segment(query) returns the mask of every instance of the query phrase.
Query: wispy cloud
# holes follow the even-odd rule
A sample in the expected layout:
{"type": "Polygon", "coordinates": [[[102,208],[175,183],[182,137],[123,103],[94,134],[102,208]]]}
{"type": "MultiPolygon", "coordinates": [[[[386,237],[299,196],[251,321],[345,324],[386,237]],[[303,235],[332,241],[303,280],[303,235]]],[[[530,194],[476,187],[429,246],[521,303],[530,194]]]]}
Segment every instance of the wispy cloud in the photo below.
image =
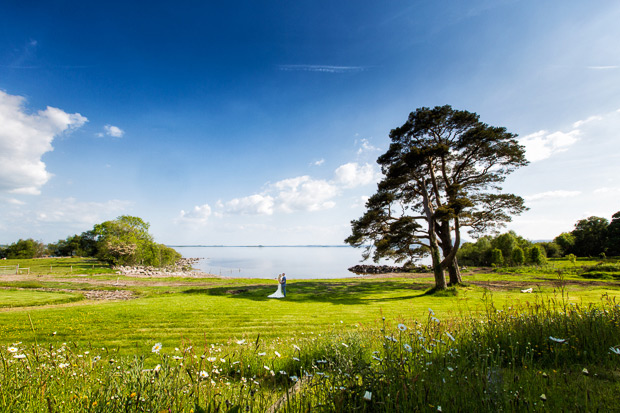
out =
{"type": "Polygon", "coordinates": [[[362,139],[358,141],[356,139],[356,144],[359,144],[359,147],[357,153],[359,155],[366,152],[370,152],[379,151],[380,149],[371,144],[369,140],[365,138],[362,138],[362,139]]]}
{"type": "Polygon", "coordinates": [[[550,199],[565,198],[574,197],[579,195],[582,193],[579,191],[553,190],[555,191],[548,191],[540,193],[524,196],[525,201],[535,201],[545,199],[550,199]]]}
{"type": "Polygon", "coordinates": [[[357,72],[365,70],[366,68],[362,66],[343,66],[321,65],[279,65],[278,68],[283,71],[300,71],[315,72],[332,73],[336,73],[357,72]]]}
{"type": "Polygon", "coordinates": [[[212,213],[211,207],[207,204],[199,206],[195,206],[192,210],[188,211],[181,210],[180,215],[177,222],[189,223],[194,224],[205,224],[208,220],[212,213]]]}
{"type": "Polygon", "coordinates": [[[104,126],[104,132],[97,133],[96,136],[99,137],[109,136],[113,137],[118,138],[122,137],[125,133],[125,131],[116,126],[110,125],[109,124],[104,126]]]}
{"type": "Polygon", "coordinates": [[[322,159],[315,161],[310,164],[313,166],[320,166],[324,164],[325,160],[326,159],[322,159]]]}
{"type": "Polygon", "coordinates": [[[589,66],[586,68],[593,70],[605,70],[616,69],[620,68],[620,66],[610,65],[606,65],[608,66],[589,66]]]}
{"type": "Polygon", "coordinates": [[[558,131],[551,133],[545,130],[543,130],[527,135],[520,139],[520,143],[526,147],[526,157],[530,162],[534,162],[546,159],[556,153],[565,151],[571,146],[578,141],[579,132],[578,128],[566,133],[558,131]]]}

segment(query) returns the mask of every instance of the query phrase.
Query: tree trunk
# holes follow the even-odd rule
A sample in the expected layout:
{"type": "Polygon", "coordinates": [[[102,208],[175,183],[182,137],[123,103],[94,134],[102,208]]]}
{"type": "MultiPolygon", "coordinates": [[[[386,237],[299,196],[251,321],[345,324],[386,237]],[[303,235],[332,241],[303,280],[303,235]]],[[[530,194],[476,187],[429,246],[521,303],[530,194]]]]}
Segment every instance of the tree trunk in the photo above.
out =
{"type": "Polygon", "coordinates": [[[460,269],[458,265],[458,261],[456,257],[455,257],[448,267],[450,284],[451,285],[461,284],[462,283],[462,279],[460,269]]]}
{"type": "Polygon", "coordinates": [[[420,186],[423,197],[423,206],[427,220],[428,225],[429,245],[431,252],[432,261],[435,280],[435,289],[440,290],[446,289],[447,287],[437,240],[437,230],[432,207],[431,205],[429,196],[423,182],[420,186]]]}
{"type": "MultiPolygon", "coordinates": [[[[442,250],[444,257],[448,257],[454,248],[458,248],[453,245],[448,221],[443,221],[439,227],[440,231],[441,244],[442,250]]],[[[462,279],[457,259],[455,254],[453,254],[453,258],[445,262],[445,266],[448,270],[449,274],[449,285],[456,285],[462,283],[462,279]]]]}

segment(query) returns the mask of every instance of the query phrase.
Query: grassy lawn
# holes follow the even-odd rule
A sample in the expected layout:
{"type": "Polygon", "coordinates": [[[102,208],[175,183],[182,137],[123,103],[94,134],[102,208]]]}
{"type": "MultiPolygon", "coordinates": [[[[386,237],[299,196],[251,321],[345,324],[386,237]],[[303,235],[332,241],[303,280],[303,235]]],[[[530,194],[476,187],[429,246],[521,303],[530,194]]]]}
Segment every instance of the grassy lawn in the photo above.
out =
{"type": "MultiPolygon", "coordinates": [[[[109,266],[94,259],[88,258],[75,257],[73,258],[49,258],[27,259],[8,259],[0,261],[0,267],[13,267],[19,265],[19,274],[27,274],[25,273],[36,274],[64,275],[81,274],[114,274],[115,272],[109,266]]],[[[10,269],[4,269],[0,273],[7,274],[10,269]]],[[[14,274],[16,272],[10,271],[14,274]]]]}
{"type": "Polygon", "coordinates": [[[57,304],[67,303],[81,300],[84,297],[80,294],[64,292],[37,291],[27,290],[5,289],[0,289],[0,308],[37,306],[57,304]]]}

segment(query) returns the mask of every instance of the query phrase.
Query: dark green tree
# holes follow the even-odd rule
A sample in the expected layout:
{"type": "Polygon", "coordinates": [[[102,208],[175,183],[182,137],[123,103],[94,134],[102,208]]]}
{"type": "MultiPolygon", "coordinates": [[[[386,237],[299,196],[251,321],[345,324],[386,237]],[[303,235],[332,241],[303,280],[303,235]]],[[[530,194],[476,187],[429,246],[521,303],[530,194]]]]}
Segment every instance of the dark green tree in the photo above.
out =
{"type": "Polygon", "coordinates": [[[580,220],[576,223],[575,228],[572,232],[575,240],[572,252],[579,257],[598,256],[601,252],[605,252],[607,232],[607,228],[609,223],[607,219],[594,216],[592,216],[585,219],[580,220]]]}
{"type": "Polygon", "coordinates": [[[557,236],[553,241],[560,247],[562,256],[573,253],[575,242],[575,238],[573,234],[568,232],[564,232],[557,236]]]}
{"type": "Polygon", "coordinates": [[[453,109],[448,105],[431,109],[420,108],[410,114],[406,124],[389,132],[392,142],[388,151],[377,159],[385,178],[378,184],[377,198],[372,197],[367,204],[367,212],[360,220],[352,221],[352,235],[344,241],[355,246],[371,244],[375,249],[374,259],[390,255],[400,250],[406,252],[424,250],[431,254],[436,288],[443,289],[447,285],[443,270],[448,269],[451,283],[461,283],[461,278],[456,255],[460,246],[461,229],[467,227],[476,235],[494,230],[525,209],[522,198],[511,194],[501,193],[501,184],[509,173],[527,164],[523,148],[505,128],[490,126],[481,122],[477,114],[453,109]],[[381,231],[388,235],[394,228],[391,222],[402,221],[397,227],[414,230],[396,237],[380,235],[381,231]],[[398,242],[407,242],[410,246],[404,249],[398,242]],[[376,246],[377,238],[388,245],[376,246]]]}
{"type": "Polygon", "coordinates": [[[42,257],[45,253],[45,246],[42,242],[34,240],[30,238],[25,240],[21,239],[7,247],[4,252],[6,258],[11,259],[28,259],[42,257]]]}
{"type": "Polygon", "coordinates": [[[523,249],[518,246],[516,246],[512,251],[512,261],[514,265],[520,266],[524,264],[525,260],[524,252],[523,249]]]}
{"type": "Polygon", "coordinates": [[[545,251],[543,247],[537,244],[535,244],[530,248],[529,253],[529,260],[532,264],[536,265],[541,266],[546,264],[547,260],[546,261],[545,251]]]}
{"type": "Polygon", "coordinates": [[[606,250],[608,256],[620,256],[620,211],[612,215],[612,219],[607,228],[606,233],[606,250]]]}
{"type": "Polygon", "coordinates": [[[503,252],[499,248],[495,248],[491,250],[491,257],[490,262],[491,260],[491,265],[496,266],[502,266],[504,262],[503,252]]]}

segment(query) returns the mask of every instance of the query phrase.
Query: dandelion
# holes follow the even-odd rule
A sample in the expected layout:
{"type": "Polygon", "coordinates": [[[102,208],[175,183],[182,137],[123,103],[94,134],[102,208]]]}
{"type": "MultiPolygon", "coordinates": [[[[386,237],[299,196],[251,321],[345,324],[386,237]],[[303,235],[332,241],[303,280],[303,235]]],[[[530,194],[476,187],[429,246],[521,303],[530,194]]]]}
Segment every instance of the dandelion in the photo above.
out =
{"type": "Polygon", "coordinates": [[[14,347],[8,347],[7,351],[10,353],[16,353],[18,350],[18,348],[14,347]]]}
{"type": "Polygon", "coordinates": [[[365,393],[363,397],[364,400],[369,401],[370,401],[372,397],[372,393],[369,391],[365,391],[365,393]]]}
{"type": "Polygon", "coordinates": [[[397,326],[400,331],[406,331],[407,329],[406,325],[405,325],[401,323],[402,324],[398,324],[398,326],[397,326]]]}
{"type": "Polygon", "coordinates": [[[410,353],[412,353],[412,347],[408,344],[405,343],[403,346],[406,351],[410,353]]]}
{"type": "Polygon", "coordinates": [[[199,378],[204,379],[209,377],[208,373],[205,371],[203,370],[199,372],[199,378]]]}
{"type": "Polygon", "coordinates": [[[619,355],[620,355],[620,349],[618,348],[610,347],[610,351],[611,351],[616,354],[619,355]]]}
{"type": "Polygon", "coordinates": [[[159,353],[159,352],[162,348],[162,344],[160,343],[156,343],[152,348],[152,352],[155,353],[159,353]]]}
{"type": "Polygon", "coordinates": [[[555,342],[560,343],[564,343],[568,340],[567,339],[563,339],[557,338],[550,336],[549,335],[549,339],[555,342]]]}

